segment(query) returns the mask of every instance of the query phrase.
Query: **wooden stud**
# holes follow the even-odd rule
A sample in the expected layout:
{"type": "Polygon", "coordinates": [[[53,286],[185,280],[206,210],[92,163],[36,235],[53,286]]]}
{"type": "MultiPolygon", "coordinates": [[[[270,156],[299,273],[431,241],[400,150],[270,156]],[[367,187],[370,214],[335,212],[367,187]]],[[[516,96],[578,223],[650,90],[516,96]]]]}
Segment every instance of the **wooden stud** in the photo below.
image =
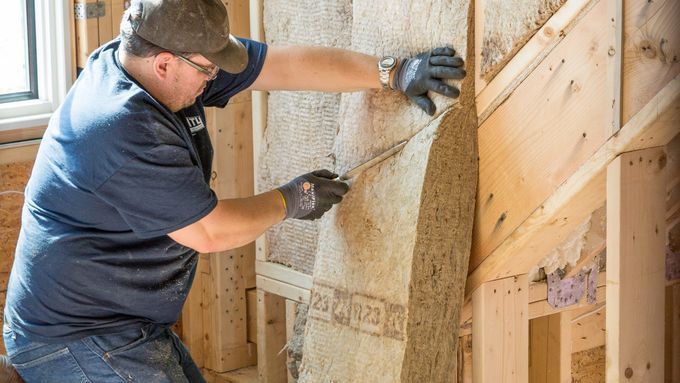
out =
{"type": "Polygon", "coordinates": [[[572,312],[572,353],[576,353],[582,351],[605,345],[605,304],[601,303],[594,306],[583,307],[572,312]]]}
{"type": "Polygon", "coordinates": [[[665,261],[665,223],[666,155],[662,147],[658,147],[620,154],[607,168],[607,284],[606,297],[607,359],[606,382],[662,382],[664,372],[664,325],[665,261]]]}
{"type": "Polygon", "coordinates": [[[111,0],[111,12],[112,34],[113,38],[117,37],[120,33],[120,24],[122,20],[122,17],[125,11],[125,0],[111,0]]]}
{"type": "MultiPolygon", "coordinates": [[[[99,45],[99,35],[98,18],[87,18],[83,19],[75,19],[76,31],[76,66],[80,68],[84,68],[88,57],[99,45]]],[[[80,4],[84,5],[89,4],[96,4],[98,0],[76,0],[75,5],[80,4]]]]}
{"type": "MultiPolygon", "coordinates": [[[[286,315],[286,341],[289,342],[294,333],[294,326],[297,315],[298,302],[286,298],[286,315]]],[[[295,380],[291,374],[289,369],[287,367],[287,379],[288,383],[295,383],[295,380]]],[[[292,360],[287,357],[287,364],[292,360]]]]}
{"type": "MultiPolygon", "coordinates": [[[[597,3],[566,38],[551,52],[513,93],[479,128],[479,200],[477,205],[470,268],[475,268],[524,221],[535,211],[541,209],[541,204],[601,147],[609,137],[607,125],[613,113],[607,100],[609,93],[606,80],[608,58],[606,46],[598,41],[607,40],[610,32],[606,23],[607,0],[597,3]],[[589,53],[585,55],[575,53],[586,49],[589,53]]],[[[527,269],[511,275],[524,273],[527,269]]]]}
{"type": "Polygon", "coordinates": [[[520,276],[493,281],[482,284],[473,294],[473,327],[472,331],[473,351],[473,382],[482,383],[491,382],[495,383],[504,382],[526,382],[528,378],[529,327],[528,308],[528,284],[526,274],[520,276]]]}
{"type": "Polygon", "coordinates": [[[598,1],[589,0],[571,0],[566,2],[535,34],[513,57],[497,75],[488,84],[479,77],[481,73],[480,65],[483,29],[483,6],[484,0],[477,0],[475,12],[476,59],[477,59],[475,72],[476,76],[476,103],[480,125],[499,106],[507,99],[510,95],[573,28],[580,20],[598,1]]]}
{"type": "Polygon", "coordinates": [[[182,325],[182,340],[189,350],[196,365],[200,368],[204,367],[204,351],[203,310],[202,306],[203,296],[203,283],[209,268],[207,255],[201,254],[199,258],[196,272],[192,286],[186,301],[184,305],[181,317],[182,325]]]}
{"type": "Polygon", "coordinates": [[[624,125],[634,116],[670,81],[680,73],[680,58],[678,54],[680,47],[680,22],[680,2],[671,0],[650,1],[646,0],[626,0],[623,9],[623,26],[624,30],[623,53],[622,114],[622,121],[624,125]]]}
{"type": "Polygon", "coordinates": [[[251,289],[248,289],[246,293],[247,313],[247,336],[248,342],[257,344],[257,292],[255,288],[251,289]]]}
{"type": "MultiPolygon", "coordinates": [[[[254,181],[254,193],[259,191],[258,183],[259,153],[267,119],[267,92],[261,91],[253,91],[251,96],[252,100],[252,139],[253,149],[253,167],[255,176],[254,181]]],[[[250,32],[251,38],[257,41],[264,42],[265,40],[263,21],[263,7],[264,0],[250,0],[250,32]]],[[[256,259],[259,261],[266,261],[266,242],[263,234],[256,241],[256,259]]]]}
{"type": "Polygon", "coordinates": [[[665,383],[680,382],[680,283],[666,287],[666,306],[665,347],[666,351],[665,356],[665,383]]]}
{"type": "Polygon", "coordinates": [[[459,338],[458,357],[457,370],[458,368],[457,379],[457,383],[472,383],[472,369],[473,363],[472,359],[473,355],[472,346],[472,335],[468,334],[459,338]]]}
{"type": "Polygon", "coordinates": [[[104,16],[98,18],[98,36],[99,46],[106,43],[113,39],[114,35],[113,30],[113,23],[112,0],[98,0],[97,2],[100,4],[104,4],[105,10],[104,16]]]}
{"type": "Polygon", "coordinates": [[[261,275],[257,275],[257,287],[264,290],[297,302],[308,304],[310,299],[310,290],[305,289],[280,281],[266,277],[261,275]]]}
{"type": "Polygon", "coordinates": [[[257,293],[258,298],[257,305],[257,313],[258,319],[257,323],[258,353],[258,372],[259,382],[266,383],[283,383],[287,382],[286,368],[286,356],[285,352],[281,352],[285,346],[286,338],[285,299],[275,294],[270,293],[258,288],[257,293]]]}
{"type": "Polygon", "coordinates": [[[633,118],[615,135],[611,137],[592,156],[561,185],[507,238],[475,269],[470,273],[466,286],[466,297],[481,284],[487,281],[524,273],[538,263],[543,256],[561,242],[579,223],[584,221],[591,213],[605,202],[606,168],[618,153],[652,147],[666,145],[677,133],[680,104],[680,75],[665,87],[633,118]]]}
{"type": "Polygon", "coordinates": [[[256,263],[256,268],[257,274],[272,279],[304,289],[309,290],[312,288],[312,276],[303,273],[286,266],[270,262],[258,261],[256,263]]]}
{"type": "Polygon", "coordinates": [[[530,320],[530,348],[529,371],[529,382],[554,383],[571,383],[571,377],[571,312],[567,311],[530,320]]]}

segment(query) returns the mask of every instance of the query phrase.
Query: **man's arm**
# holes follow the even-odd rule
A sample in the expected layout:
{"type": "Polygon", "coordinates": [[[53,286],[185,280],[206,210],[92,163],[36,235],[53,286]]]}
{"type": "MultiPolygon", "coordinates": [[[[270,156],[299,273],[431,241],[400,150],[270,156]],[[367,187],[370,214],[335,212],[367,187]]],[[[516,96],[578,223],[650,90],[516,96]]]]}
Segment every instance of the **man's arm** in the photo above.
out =
{"type": "MultiPolygon", "coordinates": [[[[269,46],[261,72],[249,90],[304,90],[334,92],[349,92],[381,87],[378,65],[378,57],[336,48],[300,46],[269,46]]],[[[461,79],[465,76],[464,63],[451,47],[439,47],[413,57],[401,59],[390,73],[389,82],[390,87],[402,92],[427,113],[432,116],[435,112],[435,106],[427,93],[431,91],[453,98],[459,97],[459,89],[443,81],[449,79],[461,79]]]]}
{"type": "Polygon", "coordinates": [[[269,46],[263,67],[260,74],[249,89],[256,90],[305,90],[331,92],[348,92],[381,87],[377,67],[378,57],[336,48],[301,46],[269,46]]]}
{"type": "Polygon", "coordinates": [[[220,200],[214,209],[207,215],[200,220],[183,228],[168,234],[172,239],[181,244],[203,253],[223,251],[242,246],[254,240],[271,226],[282,221],[286,216],[280,193],[276,189],[272,191],[251,197],[245,198],[220,200]]]}
{"type": "Polygon", "coordinates": [[[319,170],[298,177],[275,190],[248,198],[220,200],[217,205],[208,215],[196,222],[183,228],[168,234],[172,239],[181,244],[203,253],[224,251],[242,246],[254,240],[271,226],[287,218],[310,220],[318,219],[334,205],[342,201],[342,197],[349,189],[348,184],[338,180],[338,175],[326,170],[319,170]]]}

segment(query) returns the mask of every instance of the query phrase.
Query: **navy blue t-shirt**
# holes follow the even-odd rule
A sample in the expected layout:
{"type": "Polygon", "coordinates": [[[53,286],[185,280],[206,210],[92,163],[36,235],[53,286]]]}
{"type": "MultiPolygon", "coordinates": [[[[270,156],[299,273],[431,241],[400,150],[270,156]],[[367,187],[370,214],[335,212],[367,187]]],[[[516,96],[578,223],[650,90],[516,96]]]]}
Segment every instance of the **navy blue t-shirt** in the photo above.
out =
{"type": "Polygon", "coordinates": [[[243,39],[249,53],[249,64],[242,73],[234,75],[221,71],[192,106],[173,113],[153,98],[124,70],[116,55],[120,41],[116,39],[95,51],[59,109],[54,113],[41,143],[31,177],[26,188],[21,230],[7,292],[5,318],[9,327],[31,339],[44,342],[64,342],[87,336],[121,331],[153,323],[171,326],[178,318],[194,276],[197,259],[195,251],[172,240],[167,234],[200,220],[216,207],[217,197],[209,187],[213,150],[205,124],[204,106],[224,107],[232,96],[250,86],[259,74],[266,54],[266,45],[243,39]]]}

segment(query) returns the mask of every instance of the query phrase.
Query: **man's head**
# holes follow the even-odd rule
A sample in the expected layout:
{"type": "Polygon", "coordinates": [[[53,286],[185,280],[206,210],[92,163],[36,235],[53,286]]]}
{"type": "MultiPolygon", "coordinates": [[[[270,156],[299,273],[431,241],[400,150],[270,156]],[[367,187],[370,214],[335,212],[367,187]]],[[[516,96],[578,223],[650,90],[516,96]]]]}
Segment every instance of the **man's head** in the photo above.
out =
{"type": "Polygon", "coordinates": [[[237,39],[230,34],[226,9],[220,0],[133,0],[121,23],[121,59],[124,65],[139,82],[155,97],[173,111],[177,111],[194,103],[197,96],[201,94],[208,81],[214,78],[219,68],[236,74],[245,68],[248,58],[246,49],[237,39]]]}

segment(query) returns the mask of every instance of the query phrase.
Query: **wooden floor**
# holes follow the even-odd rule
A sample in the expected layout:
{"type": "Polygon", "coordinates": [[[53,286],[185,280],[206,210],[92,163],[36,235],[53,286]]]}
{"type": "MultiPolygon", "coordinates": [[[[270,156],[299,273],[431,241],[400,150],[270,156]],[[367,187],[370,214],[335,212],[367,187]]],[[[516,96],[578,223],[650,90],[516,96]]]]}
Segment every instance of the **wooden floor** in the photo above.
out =
{"type": "Polygon", "coordinates": [[[202,374],[208,383],[254,383],[258,382],[258,376],[257,365],[235,370],[224,373],[216,373],[210,370],[204,369],[202,374]]]}

